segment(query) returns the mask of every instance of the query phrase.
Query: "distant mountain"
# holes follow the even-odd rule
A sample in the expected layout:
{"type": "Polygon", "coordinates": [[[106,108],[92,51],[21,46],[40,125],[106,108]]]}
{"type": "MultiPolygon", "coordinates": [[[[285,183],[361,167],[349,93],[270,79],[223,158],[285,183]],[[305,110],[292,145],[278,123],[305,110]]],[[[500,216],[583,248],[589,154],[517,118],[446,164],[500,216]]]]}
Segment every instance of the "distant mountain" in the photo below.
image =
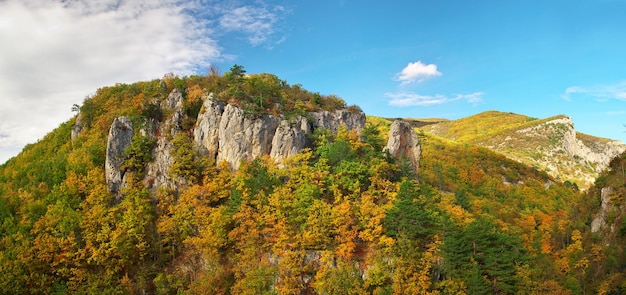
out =
{"type": "Polygon", "coordinates": [[[598,175],[607,168],[612,159],[626,150],[626,145],[621,142],[576,132],[571,118],[563,115],[542,119],[531,118],[523,115],[493,111],[489,111],[472,116],[452,121],[445,121],[420,127],[423,131],[455,141],[486,147],[515,160],[537,168],[562,181],[568,181],[575,184],[582,189],[587,189],[592,185],[598,175]]]}

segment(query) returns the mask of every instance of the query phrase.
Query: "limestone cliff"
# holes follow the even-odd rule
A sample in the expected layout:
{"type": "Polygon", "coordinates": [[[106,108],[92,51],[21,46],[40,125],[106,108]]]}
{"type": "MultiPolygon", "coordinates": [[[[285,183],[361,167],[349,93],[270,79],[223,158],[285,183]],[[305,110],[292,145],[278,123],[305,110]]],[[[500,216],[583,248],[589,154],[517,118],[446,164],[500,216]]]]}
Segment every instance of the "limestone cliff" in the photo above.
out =
{"type": "Polygon", "coordinates": [[[392,123],[390,128],[389,137],[386,147],[384,149],[397,158],[409,160],[417,176],[418,173],[420,156],[421,156],[421,147],[418,135],[409,123],[397,120],[392,123]]]}
{"type": "Polygon", "coordinates": [[[182,109],[183,103],[182,93],[176,88],[165,100],[157,105],[163,111],[173,112],[173,114],[160,124],[153,122],[146,131],[146,134],[156,140],[156,145],[153,151],[153,162],[147,164],[144,181],[148,188],[169,187],[167,188],[176,189],[176,184],[169,174],[169,169],[174,161],[171,153],[172,147],[171,139],[182,129],[182,121],[184,114],[182,109]]]}
{"type": "Polygon", "coordinates": [[[219,149],[219,127],[222,115],[224,111],[225,103],[214,99],[212,93],[204,101],[201,112],[199,113],[194,130],[194,142],[201,153],[208,155],[209,158],[216,159],[219,149]]]}
{"type": "MultiPolygon", "coordinates": [[[[612,187],[606,187],[601,189],[600,200],[601,198],[601,206],[598,212],[593,220],[591,224],[591,232],[594,233],[599,231],[603,229],[607,226],[608,216],[612,214],[612,215],[617,216],[619,212],[618,208],[612,204],[611,200],[613,195],[613,191],[612,187]]],[[[610,224],[610,231],[614,232],[615,228],[615,224],[610,224]]]]}
{"type": "Polygon", "coordinates": [[[568,180],[577,183],[581,188],[586,189],[594,182],[599,173],[605,170],[613,158],[626,150],[626,146],[622,142],[591,137],[576,132],[571,118],[566,116],[559,116],[533,126],[522,129],[516,131],[517,136],[507,137],[496,149],[512,144],[522,147],[528,146],[530,158],[531,163],[554,177],[564,181],[568,180]],[[535,142],[534,146],[516,143],[521,140],[530,143],[535,142]]]}
{"type": "Polygon", "coordinates": [[[365,125],[365,114],[361,112],[351,112],[344,109],[331,112],[325,111],[308,113],[305,117],[299,117],[287,119],[266,114],[246,114],[243,109],[231,104],[227,104],[214,100],[210,94],[204,102],[193,131],[195,145],[201,152],[217,162],[226,161],[232,169],[237,169],[242,160],[248,160],[267,155],[273,158],[278,164],[307,146],[306,134],[312,134],[315,129],[324,128],[336,133],[340,126],[344,126],[349,130],[361,131],[365,125]]]}
{"type": "Polygon", "coordinates": [[[354,130],[361,131],[365,125],[366,116],[361,112],[351,112],[346,109],[341,109],[333,112],[326,111],[316,112],[312,112],[308,114],[312,117],[312,123],[314,127],[319,128],[323,128],[331,130],[331,132],[336,133],[340,125],[341,126],[345,126],[349,130],[354,130]]]}
{"type": "Polygon", "coordinates": [[[279,165],[283,164],[284,159],[294,155],[304,148],[306,147],[307,141],[306,135],[312,133],[312,128],[308,120],[303,117],[299,117],[291,121],[289,120],[282,120],[276,131],[276,132],[272,140],[272,148],[270,152],[270,157],[274,158],[279,165]]]}
{"type": "Polygon", "coordinates": [[[216,162],[226,161],[233,169],[238,169],[241,160],[250,160],[270,153],[273,136],[280,122],[279,118],[268,115],[245,115],[242,109],[229,104],[224,109],[220,122],[218,133],[218,152],[216,162]]]}
{"type": "Polygon", "coordinates": [[[71,140],[73,140],[79,136],[83,129],[82,116],[81,112],[80,114],[79,112],[76,117],[76,120],[72,127],[71,132],[71,140]]]}
{"type": "Polygon", "coordinates": [[[113,193],[118,193],[121,189],[124,173],[121,169],[124,162],[124,152],[130,145],[134,134],[132,121],[127,117],[118,117],[113,122],[108,133],[105,166],[105,175],[109,191],[113,193]]]}
{"type": "Polygon", "coordinates": [[[490,111],[457,120],[443,122],[423,127],[425,131],[459,142],[473,144],[489,148],[507,157],[542,170],[557,179],[574,183],[581,189],[588,189],[594,182],[596,177],[607,168],[611,159],[626,150],[626,146],[622,142],[591,136],[576,132],[572,119],[564,114],[544,119],[540,119],[509,113],[490,111]]]}
{"type": "MultiPolygon", "coordinates": [[[[204,99],[203,106],[198,115],[195,127],[192,132],[195,146],[198,152],[217,162],[225,161],[233,169],[238,169],[242,160],[251,160],[258,157],[269,156],[281,165],[285,159],[295,154],[307,146],[307,135],[313,133],[315,129],[322,128],[335,132],[343,125],[349,130],[361,131],[365,125],[365,113],[344,110],[314,112],[288,119],[266,114],[247,114],[239,107],[213,99],[213,95],[206,95],[204,99]]],[[[171,177],[169,170],[174,162],[171,140],[183,129],[182,123],[186,116],[183,110],[184,97],[179,90],[173,90],[165,100],[154,102],[161,112],[171,114],[162,122],[148,118],[139,131],[142,136],[147,136],[156,141],[152,154],[153,161],[146,164],[144,180],[148,188],[168,187],[175,190],[179,182],[171,177]]],[[[107,142],[106,177],[110,192],[118,193],[123,185],[124,173],[121,169],[125,160],[123,152],[130,146],[134,134],[133,125],[128,117],[117,117],[111,126],[107,142]]],[[[409,145],[415,144],[414,139],[409,139],[409,145]]],[[[414,162],[416,157],[412,156],[408,158],[414,162]]]]}

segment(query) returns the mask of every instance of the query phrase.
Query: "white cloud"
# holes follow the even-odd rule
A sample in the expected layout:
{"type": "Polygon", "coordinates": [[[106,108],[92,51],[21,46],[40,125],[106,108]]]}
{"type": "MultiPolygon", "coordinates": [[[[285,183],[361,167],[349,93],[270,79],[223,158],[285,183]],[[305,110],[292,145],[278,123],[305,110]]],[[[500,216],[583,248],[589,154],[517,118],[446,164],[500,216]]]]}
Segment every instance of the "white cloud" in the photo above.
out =
{"type": "Polygon", "coordinates": [[[395,79],[401,82],[401,86],[415,82],[420,82],[427,78],[443,75],[437,69],[437,65],[433,64],[424,64],[420,61],[416,61],[418,62],[409,63],[400,73],[396,74],[395,79]]]}
{"type": "Polygon", "coordinates": [[[458,94],[452,97],[439,94],[435,95],[421,95],[416,93],[406,92],[401,93],[386,93],[385,95],[390,98],[388,105],[403,107],[418,106],[424,106],[437,105],[455,101],[464,100],[473,104],[481,103],[482,101],[483,92],[477,92],[469,94],[458,94]]]}
{"type": "Polygon", "coordinates": [[[578,96],[586,97],[590,97],[598,101],[604,101],[614,99],[622,100],[626,101],[626,81],[622,81],[615,84],[606,85],[586,86],[573,86],[566,88],[564,92],[561,96],[564,100],[571,101],[572,98],[578,96]]]}
{"type": "Polygon", "coordinates": [[[248,41],[253,45],[258,45],[267,42],[269,37],[274,33],[274,26],[278,19],[276,12],[280,12],[285,10],[280,6],[277,6],[271,11],[264,7],[243,6],[230,10],[220,17],[219,22],[220,28],[229,31],[234,31],[244,33],[248,36],[248,41]]]}
{"type": "Polygon", "coordinates": [[[275,27],[281,8],[271,9],[259,2],[254,3],[259,6],[225,7],[221,1],[207,0],[95,0],[0,0],[0,78],[0,135],[0,164],[17,153],[27,143],[32,143],[72,116],[70,109],[73,103],[82,103],[83,98],[103,86],[111,85],[117,82],[130,82],[158,78],[169,72],[185,75],[206,69],[211,62],[215,62],[229,56],[219,45],[219,41],[227,32],[221,32],[222,26],[229,25],[229,31],[244,34],[253,46],[270,40],[269,36],[276,33],[275,27]]]}

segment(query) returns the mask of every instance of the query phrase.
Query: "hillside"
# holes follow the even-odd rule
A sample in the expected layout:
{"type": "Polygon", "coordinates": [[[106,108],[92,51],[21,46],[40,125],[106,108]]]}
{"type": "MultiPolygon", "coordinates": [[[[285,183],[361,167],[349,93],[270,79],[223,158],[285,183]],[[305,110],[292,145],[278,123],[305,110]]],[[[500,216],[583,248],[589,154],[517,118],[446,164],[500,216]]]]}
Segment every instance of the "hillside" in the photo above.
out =
{"type": "Polygon", "coordinates": [[[0,167],[0,292],[22,294],[579,294],[623,290],[625,279],[614,274],[624,266],[621,254],[590,228],[599,205],[570,185],[528,165],[510,159],[490,149],[429,134],[419,134],[408,124],[367,116],[356,106],[348,107],[340,98],[308,91],[270,74],[246,74],[240,66],[222,75],[180,77],[169,75],[159,80],[103,87],[81,104],[79,113],[0,167]]]}
{"type": "Polygon", "coordinates": [[[607,168],[611,159],[625,151],[626,147],[623,143],[576,132],[571,118],[561,115],[543,119],[532,118],[516,114],[490,111],[465,118],[429,125],[422,127],[424,131],[462,143],[467,143],[487,147],[512,159],[537,168],[562,181],[569,181],[584,190],[590,187],[598,175],[607,168]]]}
{"type": "Polygon", "coordinates": [[[613,159],[610,164],[609,169],[601,173],[594,186],[590,188],[587,194],[588,206],[589,210],[594,213],[591,223],[591,232],[593,233],[595,242],[602,243],[607,246],[597,254],[603,260],[612,262],[604,265],[601,273],[605,279],[599,291],[609,293],[609,290],[620,290],[623,294],[626,290],[624,283],[626,280],[626,272],[624,266],[626,263],[626,204],[624,200],[626,196],[626,153],[613,159]]]}

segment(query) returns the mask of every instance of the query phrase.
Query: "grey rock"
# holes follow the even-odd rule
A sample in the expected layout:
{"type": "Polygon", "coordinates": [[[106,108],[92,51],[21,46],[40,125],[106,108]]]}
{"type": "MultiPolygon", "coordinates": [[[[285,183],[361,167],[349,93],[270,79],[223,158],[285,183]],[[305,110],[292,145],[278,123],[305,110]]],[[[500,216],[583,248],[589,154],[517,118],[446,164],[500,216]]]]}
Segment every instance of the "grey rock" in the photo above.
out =
{"type": "Polygon", "coordinates": [[[303,117],[299,117],[291,121],[287,120],[282,120],[276,131],[272,140],[270,155],[270,157],[274,159],[279,166],[283,164],[284,160],[296,154],[301,150],[306,147],[306,134],[311,133],[311,129],[307,119],[303,117]]]}
{"type": "Polygon", "coordinates": [[[108,188],[111,193],[118,193],[122,185],[123,176],[125,171],[121,171],[121,168],[124,162],[124,151],[130,146],[134,134],[132,122],[128,117],[118,117],[112,122],[107,139],[107,145],[105,165],[105,174],[108,188]]]}
{"type": "Polygon", "coordinates": [[[421,155],[421,147],[418,135],[409,123],[397,120],[393,122],[390,128],[389,138],[386,147],[383,149],[387,151],[393,156],[400,159],[405,158],[410,161],[417,176],[419,168],[419,163],[421,155]]]}
{"type": "Polygon", "coordinates": [[[213,99],[213,94],[211,93],[208,98],[204,101],[203,106],[198,116],[194,130],[194,142],[199,151],[203,154],[206,154],[211,160],[216,160],[219,149],[219,129],[220,123],[225,106],[225,103],[213,99]]]}
{"type": "Polygon", "coordinates": [[[72,127],[71,134],[71,140],[73,140],[79,136],[82,131],[83,127],[82,118],[82,114],[80,113],[78,113],[75,123],[72,127]]]}
{"type": "Polygon", "coordinates": [[[145,131],[153,138],[156,138],[156,145],[153,151],[153,162],[147,165],[145,173],[144,182],[148,188],[153,189],[164,187],[176,190],[176,182],[169,174],[169,170],[174,161],[171,151],[173,147],[170,139],[176,136],[178,132],[182,130],[182,121],[185,117],[182,109],[183,105],[183,99],[182,94],[179,89],[174,89],[162,104],[162,108],[170,109],[174,111],[172,115],[161,124],[157,124],[145,131]]]}
{"type": "MultiPolygon", "coordinates": [[[[626,150],[626,145],[619,141],[607,140],[585,140],[576,133],[572,119],[566,116],[561,116],[537,125],[516,131],[523,138],[527,141],[550,142],[550,146],[539,151],[541,156],[530,159],[533,164],[543,169],[550,175],[563,181],[573,179],[580,181],[577,185],[584,191],[592,185],[599,174],[608,168],[612,159],[626,150]]],[[[535,149],[534,145],[531,149],[535,149]]]]}
{"type": "Polygon", "coordinates": [[[239,107],[213,99],[211,94],[204,101],[193,131],[194,137],[194,145],[199,152],[218,163],[226,161],[233,170],[238,169],[242,160],[250,160],[267,155],[276,160],[278,165],[282,165],[285,159],[297,153],[308,145],[306,134],[311,134],[316,128],[325,128],[336,134],[340,126],[344,126],[349,130],[361,131],[365,125],[365,114],[361,112],[351,112],[345,109],[332,112],[314,112],[306,114],[309,119],[302,117],[297,117],[288,120],[269,115],[255,115],[247,114],[239,107]]]}
{"type": "Polygon", "coordinates": [[[181,109],[183,105],[183,99],[182,92],[178,89],[174,89],[168,96],[165,100],[164,103],[164,107],[171,109],[181,109]]]}
{"type": "MultiPolygon", "coordinates": [[[[618,210],[611,203],[611,196],[614,190],[610,187],[606,187],[601,189],[601,206],[598,213],[596,215],[591,224],[591,232],[593,233],[603,230],[607,225],[607,220],[610,213],[616,213],[612,211],[618,210]]],[[[611,228],[612,232],[615,228],[611,228]]]]}
{"type": "Polygon", "coordinates": [[[217,157],[217,162],[226,161],[232,169],[238,170],[241,160],[251,160],[258,157],[269,154],[271,150],[272,140],[280,119],[272,116],[265,115],[261,116],[245,115],[243,110],[230,104],[225,107],[220,122],[218,134],[219,138],[219,149],[217,157]]]}
{"type": "Polygon", "coordinates": [[[326,111],[314,112],[310,112],[309,114],[312,119],[313,128],[324,128],[329,130],[335,134],[338,130],[339,126],[345,126],[349,130],[355,130],[359,133],[365,127],[366,119],[364,112],[351,112],[346,109],[341,109],[333,112],[326,111]]]}
{"type": "Polygon", "coordinates": [[[155,189],[161,187],[165,187],[176,190],[176,184],[170,176],[169,173],[169,169],[173,163],[174,160],[171,154],[172,145],[166,136],[159,136],[155,148],[153,151],[153,162],[149,163],[146,168],[144,182],[149,189],[155,189]]]}

